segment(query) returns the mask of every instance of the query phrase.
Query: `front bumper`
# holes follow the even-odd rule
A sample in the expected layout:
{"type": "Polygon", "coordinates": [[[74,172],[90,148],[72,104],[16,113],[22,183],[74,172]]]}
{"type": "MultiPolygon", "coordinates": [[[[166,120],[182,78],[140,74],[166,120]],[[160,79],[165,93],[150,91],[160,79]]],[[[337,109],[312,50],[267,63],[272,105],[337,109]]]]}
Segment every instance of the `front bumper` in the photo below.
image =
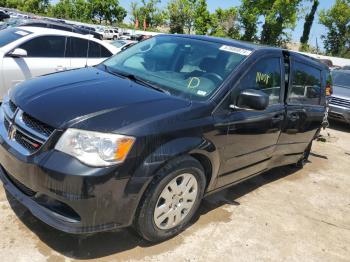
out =
{"type": "Polygon", "coordinates": [[[144,188],[150,178],[131,178],[123,173],[123,169],[119,167],[97,168],[88,167],[77,160],[63,153],[53,150],[42,153],[37,156],[27,157],[21,157],[7,145],[0,135],[0,176],[5,188],[9,193],[30,210],[33,215],[47,224],[62,231],[70,233],[89,233],[103,231],[132,225],[133,218],[144,188]]]}
{"type": "Polygon", "coordinates": [[[336,120],[342,122],[349,123],[350,125],[350,108],[340,106],[331,104],[328,106],[330,107],[329,109],[328,118],[334,120],[336,120]]]}

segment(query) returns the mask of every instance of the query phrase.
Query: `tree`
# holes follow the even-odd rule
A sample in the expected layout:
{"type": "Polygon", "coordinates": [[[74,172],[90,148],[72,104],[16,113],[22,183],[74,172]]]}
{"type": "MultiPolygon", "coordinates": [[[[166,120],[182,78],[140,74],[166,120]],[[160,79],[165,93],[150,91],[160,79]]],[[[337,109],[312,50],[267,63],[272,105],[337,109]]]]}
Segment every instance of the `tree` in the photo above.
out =
{"type": "Polygon", "coordinates": [[[350,0],[336,0],[335,4],[328,10],[321,10],[320,15],[320,23],[324,25],[327,30],[327,34],[322,36],[327,54],[331,55],[336,56],[350,57],[350,0]]]}
{"type": "Polygon", "coordinates": [[[265,22],[262,27],[261,37],[260,41],[262,44],[275,45],[279,46],[284,44],[288,39],[285,29],[292,29],[296,26],[297,16],[298,11],[301,0],[276,0],[272,1],[258,1],[263,4],[264,8],[263,8],[261,13],[264,17],[265,22]]]}
{"type": "Polygon", "coordinates": [[[256,40],[256,36],[258,29],[258,18],[261,13],[260,7],[257,4],[255,0],[242,0],[242,3],[238,10],[239,16],[239,20],[241,24],[242,28],[244,32],[241,38],[245,41],[255,42],[256,40]]]}
{"type": "Polygon", "coordinates": [[[195,12],[194,14],[195,8],[196,0],[170,0],[167,7],[167,14],[169,18],[170,33],[176,33],[183,34],[186,28],[187,33],[190,34],[193,27],[194,22],[195,18],[195,12]]]}
{"type": "Polygon", "coordinates": [[[22,7],[21,5],[21,10],[27,12],[33,12],[41,14],[45,14],[47,12],[49,5],[49,0],[25,0],[23,3],[22,7]]]}
{"type": "Polygon", "coordinates": [[[101,25],[103,19],[106,23],[108,22],[111,24],[115,22],[115,21],[119,22],[123,21],[127,14],[126,10],[123,7],[119,6],[119,1],[117,0],[103,0],[105,1],[97,0],[88,0],[89,7],[90,13],[90,19],[93,20],[97,19],[101,25]]]}
{"type": "Polygon", "coordinates": [[[238,9],[234,7],[227,9],[223,9],[219,8],[215,10],[215,11],[211,16],[211,29],[210,34],[214,36],[221,37],[227,37],[235,39],[239,39],[240,37],[240,29],[238,23],[238,9]]]}
{"type": "Polygon", "coordinates": [[[140,23],[146,22],[147,26],[151,28],[155,28],[160,25],[164,24],[165,18],[164,12],[158,7],[158,4],[162,1],[158,0],[141,0],[141,5],[140,5],[136,2],[131,2],[130,6],[131,8],[131,21],[135,24],[137,19],[140,23]]]}
{"type": "Polygon", "coordinates": [[[198,0],[197,4],[196,2],[195,4],[194,21],[194,27],[196,34],[202,35],[206,35],[208,32],[210,24],[210,13],[209,13],[206,0],[198,0]]]}
{"type": "Polygon", "coordinates": [[[91,12],[89,4],[84,0],[60,0],[57,4],[51,7],[49,13],[52,16],[59,18],[66,19],[70,19],[78,21],[89,21],[91,16],[90,14],[91,12]]]}
{"type": "Polygon", "coordinates": [[[301,51],[308,49],[308,45],[309,37],[311,29],[314,19],[315,14],[319,5],[319,1],[317,0],[313,0],[313,4],[309,13],[306,15],[305,20],[304,26],[303,33],[300,39],[301,45],[301,51]]]}

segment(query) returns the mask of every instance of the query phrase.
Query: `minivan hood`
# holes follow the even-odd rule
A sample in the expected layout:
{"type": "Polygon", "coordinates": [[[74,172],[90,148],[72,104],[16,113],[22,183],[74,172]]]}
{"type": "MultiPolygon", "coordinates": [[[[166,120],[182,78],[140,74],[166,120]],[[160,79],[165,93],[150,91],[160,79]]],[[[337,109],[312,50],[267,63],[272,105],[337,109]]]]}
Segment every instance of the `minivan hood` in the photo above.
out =
{"type": "Polygon", "coordinates": [[[345,98],[346,99],[350,99],[350,89],[348,88],[346,88],[339,86],[334,85],[333,88],[333,95],[337,97],[345,98]]]}
{"type": "MultiPolygon", "coordinates": [[[[25,112],[35,118],[55,128],[64,128],[71,127],[82,122],[88,122],[103,115],[108,115],[108,119],[114,124],[109,123],[109,128],[115,130],[127,123],[143,120],[149,117],[154,117],[155,115],[184,108],[188,106],[189,102],[176,97],[165,94],[138,84],[129,80],[112,75],[96,68],[84,68],[81,69],[52,74],[27,81],[17,86],[10,94],[11,100],[20,108],[25,112]]],[[[103,124],[96,130],[104,128],[103,124]]],[[[89,128],[86,123],[84,127],[89,128]]]]}

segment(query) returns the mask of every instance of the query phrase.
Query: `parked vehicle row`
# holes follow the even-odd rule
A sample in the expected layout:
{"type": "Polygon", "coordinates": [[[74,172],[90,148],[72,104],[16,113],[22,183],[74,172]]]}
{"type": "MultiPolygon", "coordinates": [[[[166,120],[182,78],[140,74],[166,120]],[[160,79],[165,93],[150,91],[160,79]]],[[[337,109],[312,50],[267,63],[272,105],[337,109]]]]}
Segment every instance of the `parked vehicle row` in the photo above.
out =
{"type": "Polygon", "coordinates": [[[47,28],[44,30],[38,27],[23,26],[21,27],[10,28],[0,31],[0,101],[7,92],[7,90],[21,82],[35,77],[51,73],[87,66],[92,66],[100,63],[107,58],[121,50],[112,45],[94,38],[70,32],[47,28]]]}
{"type": "MultiPolygon", "coordinates": [[[[162,35],[136,44],[96,66],[52,74],[24,82],[11,89],[0,109],[0,177],[7,191],[29,209],[36,217],[55,228],[70,233],[88,233],[133,226],[142,237],[150,241],[161,241],[176,235],[186,228],[195,215],[203,197],[258,175],[274,167],[292,164],[302,167],[308,158],[313,140],[318,134],[325,114],[327,81],[330,73],[326,65],[305,56],[276,48],[263,47],[236,41],[202,36],[162,35]]],[[[17,51],[17,56],[32,52],[17,44],[34,31],[13,31],[13,37],[18,38],[9,50],[17,51]]],[[[48,43],[59,56],[66,56],[58,46],[69,43],[74,36],[68,36],[59,43],[48,43]]],[[[68,44],[68,50],[74,53],[74,44],[68,44]]]]}
{"type": "Polygon", "coordinates": [[[332,73],[333,89],[333,93],[330,100],[330,107],[328,117],[333,120],[344,122],[350,125],[350,70],[338,69],[340,70],[333,70],[332,73]]]}

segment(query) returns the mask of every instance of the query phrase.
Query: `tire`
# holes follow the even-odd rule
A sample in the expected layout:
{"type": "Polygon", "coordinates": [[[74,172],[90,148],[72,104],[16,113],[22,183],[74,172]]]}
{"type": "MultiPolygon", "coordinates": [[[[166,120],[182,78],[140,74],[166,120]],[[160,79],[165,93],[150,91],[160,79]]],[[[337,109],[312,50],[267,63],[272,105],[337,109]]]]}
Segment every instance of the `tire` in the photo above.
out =
{"type": "Polygon", "coordinates": [[[311,151],[312,145],[312,140],[309,145],[308,145],[299,161],[295,164],[296,167],[301,169],[302,168],[304,167],[307,162],[311,151]]]}
{"type": "Polygon", "coordinates": [[[113,36],[113,40],[117,40],[119,38],[117,36],[113,36]]]}
{"type": "Polygon", "coordinates": [[[203,168],[197,160],[189,156],[182,156],[168,163],[158,171],[154,179],[149,187],[146,191],[138,209],[137,215],[135,221],[135,227],[140,236],[151,242],[159,242],[170,238],[180,233],[187,227],[194,216],[198,208],[203,197],[206,183],[206,179],[203,168]],[[169,218],[163,219],[164,216],[169,218]],[[164,195],[168,197],[163,198],[164,195]],[[189,198],[192,198],[190,202],[189,198]]]}

